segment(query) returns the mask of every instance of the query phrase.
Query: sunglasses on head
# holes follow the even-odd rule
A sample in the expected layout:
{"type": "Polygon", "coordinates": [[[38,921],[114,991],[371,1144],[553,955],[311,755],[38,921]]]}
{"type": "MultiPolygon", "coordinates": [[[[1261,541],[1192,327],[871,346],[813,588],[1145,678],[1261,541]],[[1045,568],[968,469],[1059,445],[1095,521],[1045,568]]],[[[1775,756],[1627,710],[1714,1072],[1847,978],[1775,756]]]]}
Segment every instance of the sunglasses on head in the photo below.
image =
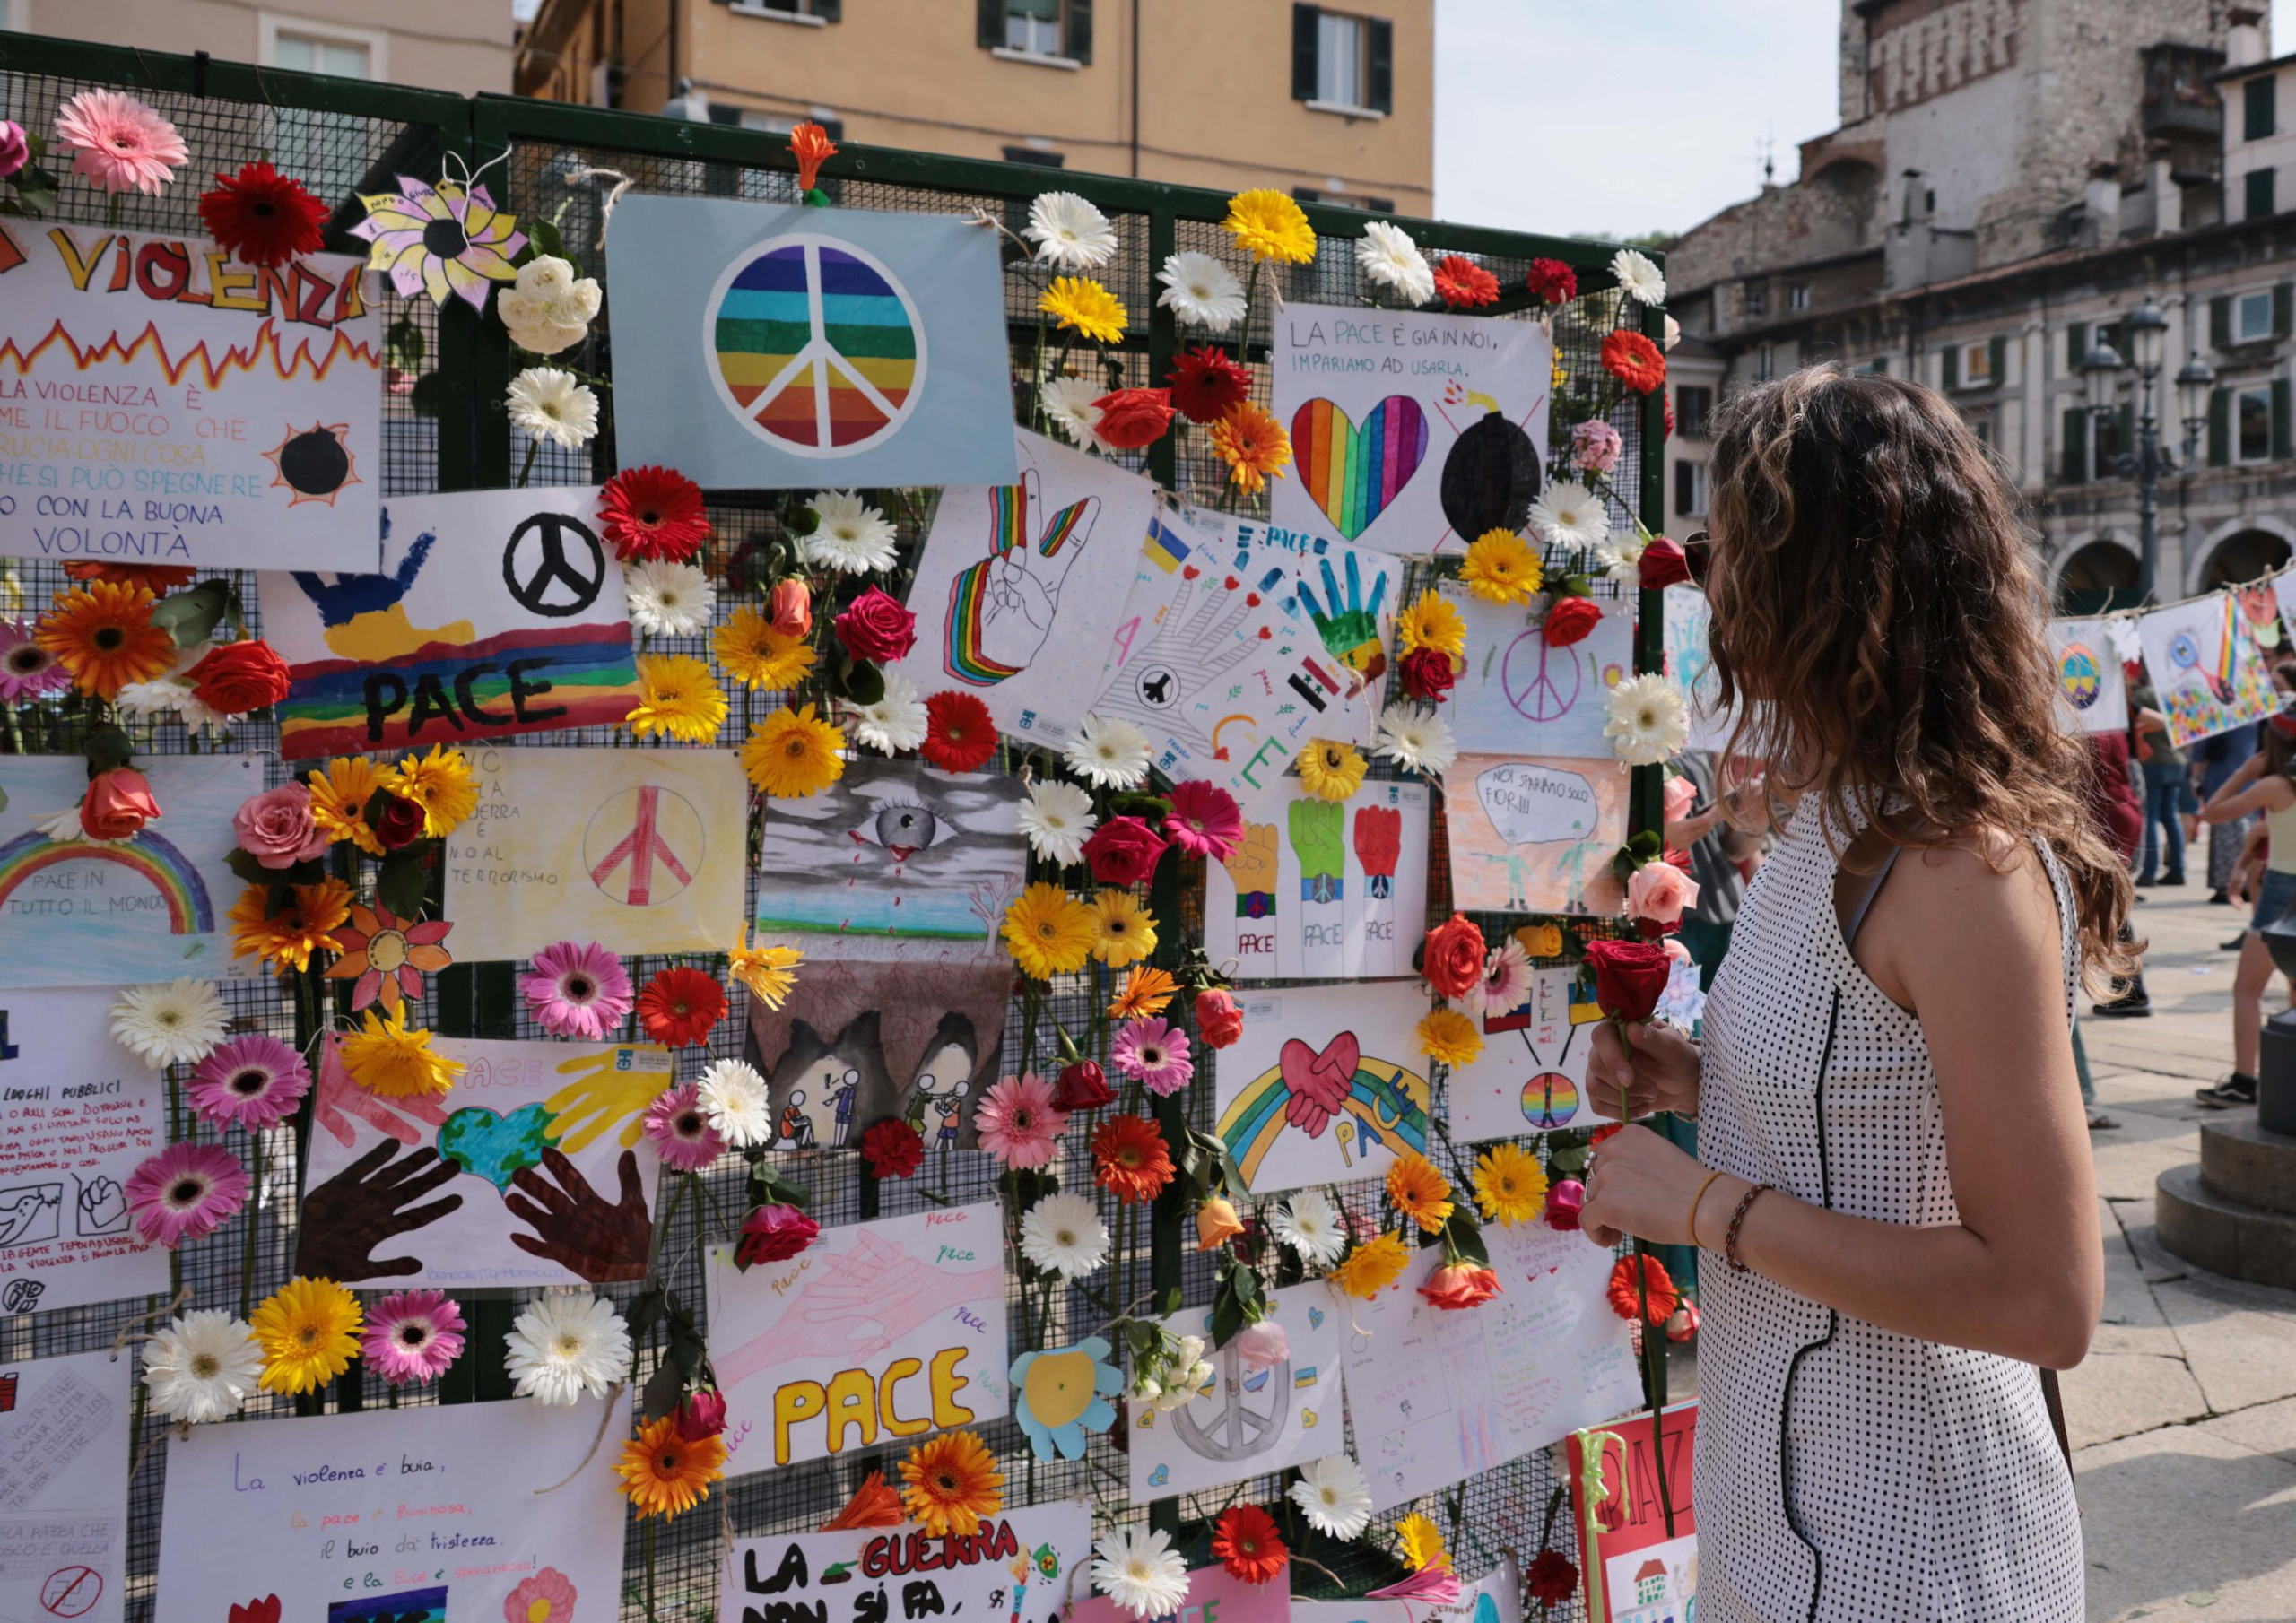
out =
{"type": "Polygon", "coordinates": [[[1702,589],[1706,584],[1711,560],[1711,543],[1709,530],[1700,529],[1690,535],[1683,542],[1686,566],[1691,580],[1702,589]]]}

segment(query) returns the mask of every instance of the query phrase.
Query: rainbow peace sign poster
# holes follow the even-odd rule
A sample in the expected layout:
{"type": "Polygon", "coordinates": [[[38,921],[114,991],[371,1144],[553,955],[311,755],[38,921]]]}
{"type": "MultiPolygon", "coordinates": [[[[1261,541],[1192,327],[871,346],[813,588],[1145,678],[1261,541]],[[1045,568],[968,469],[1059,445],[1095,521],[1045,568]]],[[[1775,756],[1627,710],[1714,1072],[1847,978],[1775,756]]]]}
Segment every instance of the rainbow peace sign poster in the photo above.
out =
{"type": "Polygon", "coordinates": [[[709,489],[815,489],[881,485],[1011,483],[1016,477],[999,260],[995,233],[959,216],[767,206],[726,200],[635,196],[621,204],[606,252],[614,302],[618,445],[622,465],[673,465],[709,489]]]}
{"type": "Polygon", "coordinates": [[[226,914],[245,887],[223,862],[238,845],[231,817],[242,802],[264,787],[263,761],[255,756],[146,756],[138,759],[162,814],[126,841],[99,842],[82,836],[74,814],[87,787],[87,763],[76,756],[0,758],[0,987],[104,985],[243,974],[253,960],[233,964],[226,914]]]}
{"type": "Polygon", "coordinates": [[[2059,716],[2066,731],[2092,733],[2115,733],[2127,727],[2128,713],[2123,669],[2102,619],[2051,621],[2047,629],[2052,658],[2059,683],[2059,716]]]}

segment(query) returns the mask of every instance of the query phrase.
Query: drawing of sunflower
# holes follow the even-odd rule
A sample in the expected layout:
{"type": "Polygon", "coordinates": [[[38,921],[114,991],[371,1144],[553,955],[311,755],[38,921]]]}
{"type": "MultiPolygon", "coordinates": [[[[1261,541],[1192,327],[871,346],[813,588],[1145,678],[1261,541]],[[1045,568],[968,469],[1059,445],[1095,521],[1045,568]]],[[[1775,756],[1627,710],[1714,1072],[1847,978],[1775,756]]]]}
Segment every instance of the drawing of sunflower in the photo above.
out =
{"type": "Polygon", "coordinates": [[[498,212],[486,187],[443,180],[437,186],[401,175],[398,192],[361,195],[368,217],[350,228],[352,234],[372,244],[368,269],[387,273],[398,295],[410,298],[424,290],[440,308],[452,297],[460,297],[475,310],[483,310],[488,282],[514,282],[517,272],[512,261],[527,242],[510,214],[498,212]]]}

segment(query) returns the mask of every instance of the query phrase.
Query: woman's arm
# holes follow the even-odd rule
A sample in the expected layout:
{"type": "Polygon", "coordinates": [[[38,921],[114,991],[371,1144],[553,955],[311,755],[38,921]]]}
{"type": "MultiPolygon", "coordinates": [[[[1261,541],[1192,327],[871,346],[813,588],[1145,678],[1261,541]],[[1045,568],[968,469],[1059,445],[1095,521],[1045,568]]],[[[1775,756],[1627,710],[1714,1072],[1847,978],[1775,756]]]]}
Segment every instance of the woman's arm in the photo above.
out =
{"type": "Polygon", "coordinates": [[[1722,815],[1718,804],[1665,824],[1663,832],[1665,846],[1674,849],[1686,851],[1713,829],[1722,815]]]}
{"type": "Polygon", "coordinates": [[[2276,773],[2246,787],[2239,787],[2240,780],[2236,777],[2206,803],[2199,814],[2202,821],[2213,825],[2235,820],[2253,811],[2279,811],[2296,804],[2296,783],[2276,773]]]}
{"type": "MultiPolygon", "coordinates": [[[[1920,1228],[1850,1217],[1772,1190],[1755,1200],[1741,1230],[1738,1254],[1749,1267],[1802,1296],[1897,1332],[2067,1368],[2085,1356],[2102,1299],[2102,1252],[2085,1125],[2066,1021],[2059,927],[2053,894],[2037,861],[2024,858],[1997,874],[1973,851],[1909,852],[1876,901],[1859,938],[1860,959],[1884,994],[1918,1011],[1936,1072],[1958,1222],[1920,1228]]],[[[1730,1215],[1752,1184],[1732,1175],[1714,1180],[1689,1211],[1705,1170],[1655,1133],[1631,1127],[1599,1147],[1582,1219],[1592,1238],[1606,1244],[1622,1230],[1653,1241],[1721,1247],[1730,1215]]]]}

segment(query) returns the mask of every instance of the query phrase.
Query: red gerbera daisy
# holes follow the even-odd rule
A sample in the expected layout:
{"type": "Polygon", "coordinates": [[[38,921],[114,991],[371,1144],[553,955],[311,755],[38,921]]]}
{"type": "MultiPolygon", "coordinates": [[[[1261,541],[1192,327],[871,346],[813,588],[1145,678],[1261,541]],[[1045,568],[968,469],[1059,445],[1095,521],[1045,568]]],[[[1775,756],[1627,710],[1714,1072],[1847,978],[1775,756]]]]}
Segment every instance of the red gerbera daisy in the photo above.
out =
{"type": "Polygon", "coordinates": [[[273,267],[323,247],[326,207],[293,178],[281,174],[266,161],[246,163],[236,176],[216,173],[216,187],[200,195],[197,210],[211,237],[246,264],[273,267]]]}
{"type": "Polygon", "coordinates": [[[76,560],[64,563],[64,571],[70,579],[82,582],[100,580],[125,586],[142,586],[156,596],[189,583],[196,577],[196,569],[190,567],[121,564],[100,561],[76,560]]]}
{"type": "Polygon", "coordinates": [[[1576,272],[1567,263],[1549,258],[1535,258],[1531,263],[1526,278],[1526,286],[1529,291],[1550,303],[1560,304],[1569,302],[1578,295],[1576,272]]]}
{"type": "Polygon", "coordinates": [[[676,1046],[702,1043],[727,1009],[726,994],[718,982],[706,972],[690,968],[672,967],[656,974],[639,996],[635,1008],[649,1037],[676,1046]]]}
{"type": "Polygon", "coordinates": [[[980,768],[995,752],[997,729],[985,704],[973,695],[956,690],[942,690],[926,699],[927,732],[919,751],[928,762],[947,771],[971,771],[980,768]]]}
{"type": "Polygon", "coordinates": [[[1213,423],[1249,396],[1250,374],[1222,351],[1206,344],[1182,352],[1167,378],[1170,386],[1170,404],[1191,421],[1200,424],[1213,423]]]}
{"type": "Polygon", "coordinates": [[[875,1123],[863,1133],[859,1149],[873,1174],[880,1179],[908,1177],[915,1173],[923,1160],[923,1141],[919,1133],[902,1119],[890,1118],[875,1123]]]}
{"type": "Polygon", "coordinates": [[[1649,338],[1639,333],[1622,329],[1610,333],[1601,343],[1600,359],[1605,369],[1633,392],[1647,395],[1662,386],[1666,374],[1664,353],[1649,338]]]}
{"type": "Polygon", "coordinates": [[[1257,1506],[1239,1504],[1224,1511],[1217,1522],[1211,1549],[1231,1575],[1253,1585],[1267,1583],[1283,1570],[1288,1562],[1288,1552],[1275,1522],[1257,1506]]]}
{"type": "Polygon", "coordinates": [[[1524,1586],[1543,1607],[1550,1610],[1569,1601],[1578,1589],[1579,1576],[1576,1565],[1553,1549],[1542,1549],[1525,1575],[1524,1586]]]}
{"type": "Polygon", "coordinates": [[[1450,308],[1477,308],[1496,302],[1500,290],[1496,276],[1462,256],[1450,255],[1439,261],[1433,267],[1434,287],[1450,308]]]}
{"type": "Polygon", "coordinates": [[[681,562],[690,561],[709,536],[710,529],[700,486],[675,470],[657,466],[624,469],[607,483],[600,497],[599,515],[604,536],[622,562],[657,559],[681,562]]]}
{"type": "Polygon", "coordinates": [[[1673,1315],[1680,1300],[1678,1289],[1658,1258],[1649,1255],[1621,1257],[1613,1267],[1607,1289],[1607,1300],[1619,1317],[1631,1321],[1641,1309],[1642,1290],[1636,1279],[1635,1263],[1642,1264],[1648,1286],[1648,1324],[1662,1326],[1673,1315]]]}
{"type": "Polygon", "coordinates": [[[1135,1115],[1119,1115],[1100,1127],[1092,1141],[1096,1180],[1126,1204],[1152,1199],[1171,1181],[1175,1171],[1161,1131],[1153,1122],[1135,1115]]]}

